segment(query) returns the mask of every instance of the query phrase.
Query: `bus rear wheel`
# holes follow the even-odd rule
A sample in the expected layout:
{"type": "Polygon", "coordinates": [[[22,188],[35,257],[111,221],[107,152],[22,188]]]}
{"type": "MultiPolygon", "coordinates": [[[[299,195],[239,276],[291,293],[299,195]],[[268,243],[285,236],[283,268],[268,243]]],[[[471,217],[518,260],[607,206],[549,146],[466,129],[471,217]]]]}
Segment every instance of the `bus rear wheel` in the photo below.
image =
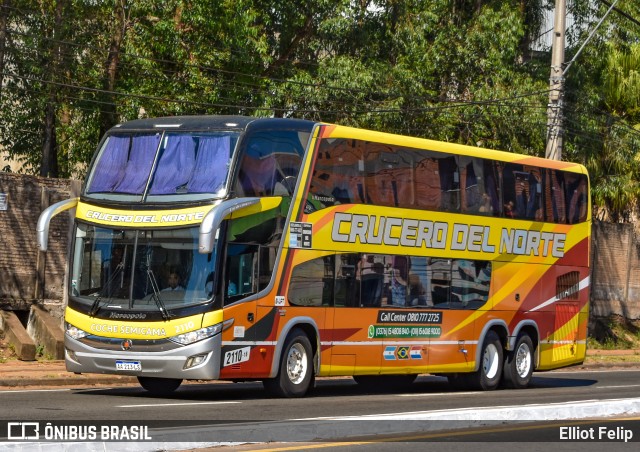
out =
{"type": "Polygon", "coordinates": [[[168,395],[174,392],[182,383],[182,379],[161,378],[155,377],[145,377],[139,376],[137,378],[141,386],[146,390],[154,395],[168,395]]]}
{"type": "Polygon", "coordinates": [[[313,356],[311,342],[305,333],[301,330],[296,328],[288,335],[282,354],[278,373],[276,377],[272,379],[267,379],[263,381],[265,388],[274,395],[280,397],[301,397],[305,395],[312,384],[314,379],[313,356]]]}
{"type": "Polygon", "coordinates": [[[480,364],[478,370],[463,377],[464,381],[470,389],[477,389],[486,391],[496,389],[500,382],[503,371],[503,346],[497,334],[491,329],[485,337],[482,346],[480,357],[480,364]]]}
{"type": "Polygon", "coordinates": [[[522,389],[527,387],[532,377],[533,369],[533,353],[534,349],[532,339],[526,334],[522,334],[517,337],[515,348],[508,353],[505,360],[503,377],[505,387],[515,389],[522,389]]]}

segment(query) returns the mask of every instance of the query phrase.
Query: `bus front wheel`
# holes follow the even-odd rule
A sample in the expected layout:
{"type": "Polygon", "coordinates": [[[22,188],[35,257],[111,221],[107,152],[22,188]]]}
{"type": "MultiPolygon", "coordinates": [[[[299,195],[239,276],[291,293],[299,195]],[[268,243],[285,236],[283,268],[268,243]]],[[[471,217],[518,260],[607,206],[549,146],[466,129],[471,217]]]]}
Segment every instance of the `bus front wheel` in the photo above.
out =
{"type": "Polygon", "coordinates": [[[518,389],[522,389],[527,387],[532,377],[533,369],[533,353],[534,349],[532,339],[526,334],[522,334],[518,336],[514,350],[509,352],[506,357],[504,367],[504,385],[509,388],[518,389]]]}
{"type": "Polygon", "coordinates": [[[182,379],[161,378],[153,377],[145,377],[139,376],[137,378],[141,386],[146,390],[154,395],[166,395],[170,394],[176,390],[182,383],[182,379]]]}
{"type": "Polygon", "coordinates": [[[470,388],[484,390],[484,391],[496,389],[500,382],[503,371],[503,346],[498,336],[494,331],[490,330],[485,337],[482,345],[479,369],[473,373],[466,375],[466,380],[470,388]]]}
{"type": "Polygon", "coordinates": [[[296,328],[288,336],[282,352],[278,374],[275,378],[264,380],[263,383],[266,389],[271,393],[280,397],[301,397],[305,395],[314,380],[313,355],[311,343],[307,335],[301,330],[296,328]]]}

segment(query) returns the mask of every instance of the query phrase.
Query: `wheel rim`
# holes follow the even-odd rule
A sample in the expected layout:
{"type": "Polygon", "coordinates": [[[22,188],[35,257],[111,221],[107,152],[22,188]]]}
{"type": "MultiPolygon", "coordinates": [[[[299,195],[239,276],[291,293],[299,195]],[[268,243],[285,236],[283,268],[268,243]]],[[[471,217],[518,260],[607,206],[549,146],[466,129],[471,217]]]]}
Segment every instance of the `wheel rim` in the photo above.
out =
{"type": "Polygon", "coordinates": [[[499,367],[499,355],[497,347],[493,344],[489,344],[486,348],[484,352],[483,359],[483,370],[485,374],[488,379],[493,379],[497,375],[499,367]]]}
{"type": "Polygon", "coordinates": [[[300,384],[304,379],[307,372],[307,354],[302,344],[296,342],[289,350],[287,358],[287,372],[289,380],[294,384],[300,384]]]}
{"type": "Polygon", "coordinates": [[[521,378],[526,378],[530,372],[531,366],[531,355],[529,347],[523,343],[518,347],[515,358],[515,363],[517,375],[521,378]]]}

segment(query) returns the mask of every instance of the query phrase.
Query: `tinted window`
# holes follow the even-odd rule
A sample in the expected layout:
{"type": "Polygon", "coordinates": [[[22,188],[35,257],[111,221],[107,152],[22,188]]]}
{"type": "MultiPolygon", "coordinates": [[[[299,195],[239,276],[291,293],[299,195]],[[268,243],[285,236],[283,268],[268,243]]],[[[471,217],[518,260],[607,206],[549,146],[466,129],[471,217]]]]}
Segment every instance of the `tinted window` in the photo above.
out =
{"type": "Polygon", "coordinates": [[[296,131],[267,131],[254,134],[248,138],[243,147],[243,153],[240,161],[236,191],[239,196],[284,196],[291,195],[299,173],[303,156],[309,136],[309,134],[296,131]]]}
{"type": "Polygon", "coordinates": [[[574,224],[585,220],[587,212],[587,179],[584,175],[572,173],[565,173],[565,183],[567,214],[567,222],[570,224],[574,224]]]}
{"type": "Polygon", "coordinates": [[[225,286],[225,303],[231,302],[245,297],[257,292],[258,258],[258,245],[253,245],[233,243],[227,247],[227,255],[225,269],[226,275],[225,286]]]}
{"type": "Polygon", "coordinates": [[[314,166],[309,196],[305,209],[307,213],[337,204],[356,203],[435,210],[559,223],[585,221],[588,198],[586,176],[541,168],[535,166],[501,162],[474,157],[399,147],[385,144],[345,139],[326,139],[321,141],[314,166]]]}
{"type": "Polygon", "coordinates": [[[456,160],[453,156],[446,154],[427,151],[428,152],[416,152],[415,159],[415,186],[417,206],[428,209],[450,211],[459,211],[459,198],[460,190],[458,170],[456,160]]]}
{"type": "MultiPolygon", "coordinates": [[[[351,253],[336,256],[335,287],[334,285],[335,306],[362,307],[406,307],[410,308],[431,307],[446,309],[477,309],[487,302],[491,277],[491,263],[487,261],[479,261],[460,259],[455,260],[417,256],[366,254],[351,253]]],[[[328,289],[329,266],[325,261],[323,273],[318,263],[314,270],[316,293],[321,288],[328,289]]],[[[310,287],[309,276],[298,278],[306,282],[299,287],[310,287]]],[[[328,296],[323,292],[323,298],[328,296]]],[[[313,298],[318,298],[317,293],[313,298]]]]}
{"type": "Polygon", "coordinates": [[[451,259],[430,258],[429,268],[431,277],[431,283],[430,287],[431,295],[431,299],[434,306],[438,308],[448,308],[450,300],[451,276],[451,259]]]}
{"type": "Polygon", "coordinates": [[[313,173],[310,192],[311,196],[309,201],[314,208],[318,209],[338,204],[365,203],[364,162],[362,156],[362,143],[355,140],[333,139],[324,139],[320,144],[313,173]]]}
{"type": "Polygon", "coordinates": [[[360,306],[373,307],[381,306],[385,297],[385,279],[388,279],[385,274],[385,256],[373,254],[359,254],[360,258],[356,266],[356,280],[359,287],[360,306]]]}
{"type": "Polygon", "coordinates": [[[546,209],[550,214],[547,218],[551,221],[564,224],[567,218],[566,212],[565,189],[564,172],[553,170],[548,171],[549,180],[547,186],[549,196],[546,201],[547,202],[546,209]]]}
{"type": "Polygon", "coordinates": [[[288,300],[292,305],[303,306],[327,306],[331,305],[332,298],[334,273],[333,256],[329,256],[314,259],[296,266],[293,270],[288,293],[288,300]]]}
{"type": "Polygon", "coordinates": [[[491,216],[495,215],[499,215],[501,211],[500,206],[498,169],[495,163],[491,161],[478,158],[463,156],[459,156],[460,178],[461,206],[462,213],[472,213],[491,216]]]}
{"type": "Polygon", "coordinates": [[[360,305],[359,294],[359,285],[356,278],[356,269],[361,256],[358,254],[344,254],[336,256],[335,263],[335,277],[334,296],[335,306],[350,306],[352,307],[360,305]]]}
{"type": "Polygon", "coordinates": [[[485,304],[488,299],[491,274],[491,262],[485,261],[478,261],[462,259],[457,259],[452,261],[451,296],[451,302],[450,307],[460,309],[476,309],[485,304]]]}
{"type": "Polygon", "coordinates": [[[407,151],[390,146],[373,143],[366,143],[365,166],[366,172],[365,183],[367,203],[390,206],[414,207],[413,154],[407,151]]]}

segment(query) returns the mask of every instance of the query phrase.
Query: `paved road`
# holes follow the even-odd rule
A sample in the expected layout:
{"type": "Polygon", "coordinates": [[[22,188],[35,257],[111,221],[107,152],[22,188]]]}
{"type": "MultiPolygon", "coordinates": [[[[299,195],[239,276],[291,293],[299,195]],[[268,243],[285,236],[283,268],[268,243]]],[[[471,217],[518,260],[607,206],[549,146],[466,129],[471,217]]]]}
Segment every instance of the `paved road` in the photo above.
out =
{"type": "MultiPolygon", "coordinates": [[[[302,399],[267,399],[260,383],[216,384],[190,384],[182,386],[171,398],[154,398],[138,387],[102,388],[64,388],[46,391],[0,391],[0,406],[12,408],[0,410],[0,435],[6,434],[6,423],[26,420],[37,421],[43,426],[48,420],[55,426],[66,420],[72,425],[99,426],[105,425],[146,426],[155,445],[148,444],[149,449],[139,446],[136,450],[157,450],[161,443],[165,449],[226,442],[340,440],[357,436],[369,441],[372,435],[411,437],[423,442],[425,436],[453,429],[452,439],[459,438],[460,433],[476,427],[498,427],[527,425],[536,420],[591,418],[602,418],[606,416],[640,416],[640,370],[571,371],[535,374],[530,388],[525,390],[501,390],[490,392],[455,392],[450,389],[445,379],[431,376],[420,377],[410,390],[402,392],[392,391],[364,392],[350,379],[321,380],[310,397],[302,399]]],[[[631,422],[632,441],[640,439],[640,423],[631,422]]],[[[559,435],[559,427],[554,424],[549,432],[559,435]]]]}

